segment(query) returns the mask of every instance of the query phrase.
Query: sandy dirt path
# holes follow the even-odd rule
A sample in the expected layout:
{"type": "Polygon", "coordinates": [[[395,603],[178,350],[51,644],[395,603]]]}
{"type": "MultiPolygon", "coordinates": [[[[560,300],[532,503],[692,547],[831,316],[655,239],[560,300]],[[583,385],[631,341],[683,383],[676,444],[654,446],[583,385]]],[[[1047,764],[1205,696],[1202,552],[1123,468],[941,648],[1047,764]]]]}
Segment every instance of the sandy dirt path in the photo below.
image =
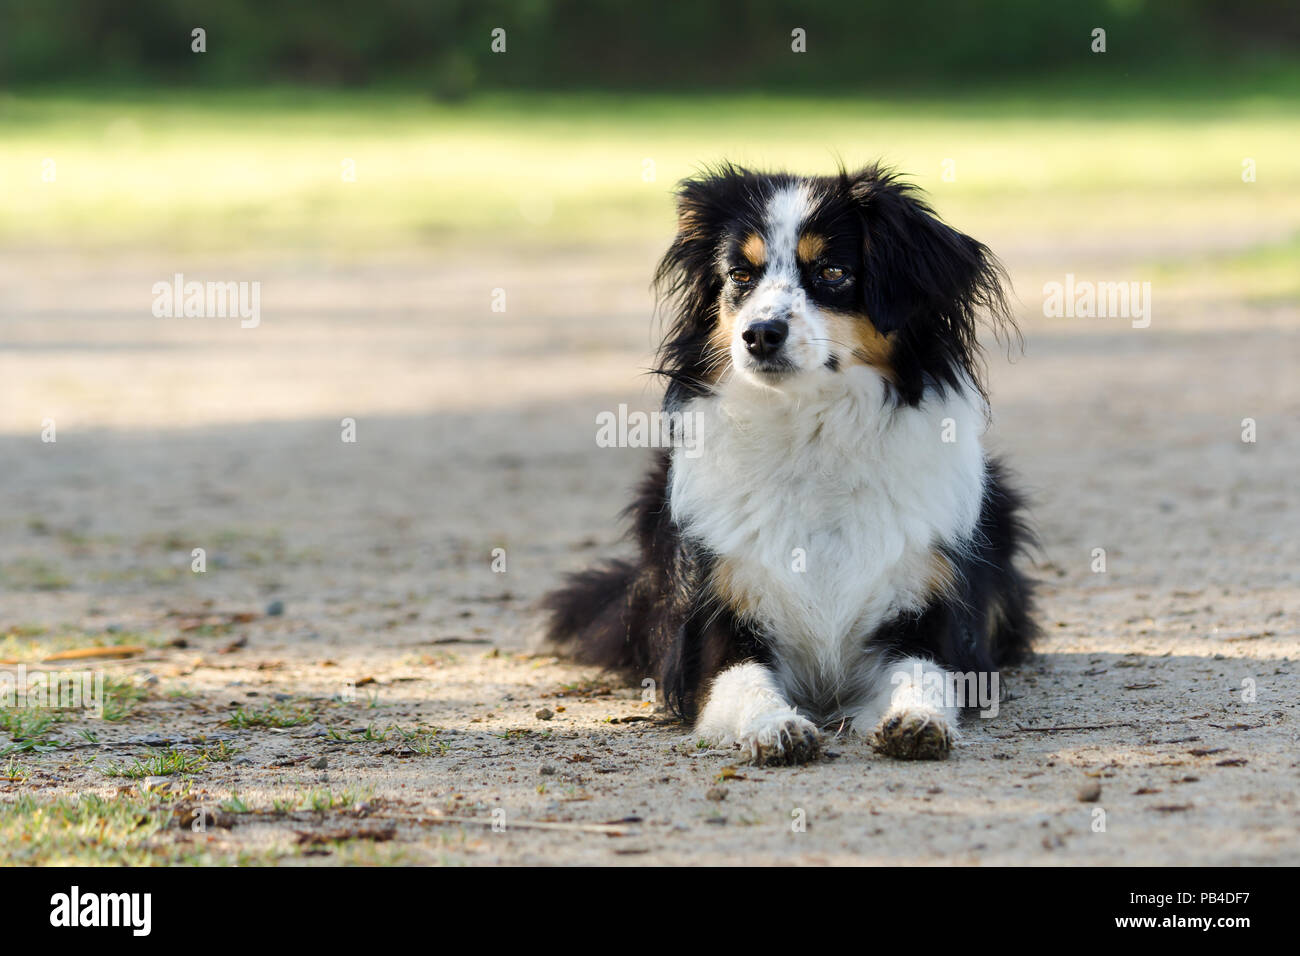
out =
{"type": "MultiPolygon", "coordinates": [[[[646,460],[644,450],[597,448],[594,416],[621,403],[652,409],[659,391],[643,370],[652,347],[646,284],[657,248],[521,253],[490,269],[471,255],[369,262],[204,260],[142,254],[101,259],[11,255],[0,269],[0,461],[5,462],[0,548],[0,658],[35,666],[54,649],[125,643],[141,651],[92,666],[133,681],[145,695],[123,721],[64,720],[46,735],[65,746],[0,758],[0,802],[92,792],[114,798],[144,785],[103,770],[170,747],[196,752],[222,739],[234,754],[150,787],[184,789],[177,801],[214,810],[211,828],[171,827],[146,838],[158,861],[192,853],[265,862],[1207,864],[1300,863],[1300,541],[1297,337],[1287,310],[1168,292],[1147,330],[1120,321],[1035,318],[1046,265],[1028,243],[1006,254],[1024,303],[1025,356],[991,356],[995,423],[988,442],[1007,455],[1031,492],[1040,538],[1042,653],[1006,679],[1014,695],[995,720],[974,722],[953,759],[940,764],[889,763],[852,738],[833,739],[825,760],[795,769],[742,767],[735,753],[704,750],[632,689],[585,669],[525,654],[535,602],[565,572],[621,548],[616,516],[646,460]],[[262,324],[255,330],[221,319],[153,319],[150,286],[178,270],[194,277],[262,281],[262,324]],[[507,290],[507,312],[490,311],[492,289],[507,290]],[[356,419],[357,442],[342,442],[342,418],[356,419]],[[207,571],[191,572],[192,549],[205,548],[207,571]],[[1257,442],[1242,442],[1242,419],[1256,420],[1257,442]],[[1106,572],[1093,572],[1093,548],[1106,549],[1106,572]],[[41,442],[43,420],[56,422],[57,442],[41,442]],[[506,572],[492,570],[495,548],[505,549],[506,572]]],[[[1114,265],[1083,249],[1075,271],[1114,265]]]]}

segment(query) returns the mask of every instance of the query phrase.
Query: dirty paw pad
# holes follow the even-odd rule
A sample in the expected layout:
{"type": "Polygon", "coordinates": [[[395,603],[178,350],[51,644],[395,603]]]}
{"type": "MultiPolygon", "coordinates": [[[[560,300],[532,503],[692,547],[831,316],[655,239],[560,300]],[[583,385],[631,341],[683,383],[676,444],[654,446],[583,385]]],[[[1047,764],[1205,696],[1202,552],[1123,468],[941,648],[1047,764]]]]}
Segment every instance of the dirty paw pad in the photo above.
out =
{"type": "Polygon", "coordinates": [[[887,716],[871,737],[872,749],[887,756],[899,759],[937,760],[948,758],[953,744],[953,732],[941,716],[934,714],[916,711],[907,711],[887,716]]]}
{"type": "Polygon", "coordinates": [[[820,733],[813,724],[801,718],[795,718],[763,729],[751,735],[748,741],[749,761],[756,765],[790,765],[806,763],[816,758],[820,751],[820,733]]]}

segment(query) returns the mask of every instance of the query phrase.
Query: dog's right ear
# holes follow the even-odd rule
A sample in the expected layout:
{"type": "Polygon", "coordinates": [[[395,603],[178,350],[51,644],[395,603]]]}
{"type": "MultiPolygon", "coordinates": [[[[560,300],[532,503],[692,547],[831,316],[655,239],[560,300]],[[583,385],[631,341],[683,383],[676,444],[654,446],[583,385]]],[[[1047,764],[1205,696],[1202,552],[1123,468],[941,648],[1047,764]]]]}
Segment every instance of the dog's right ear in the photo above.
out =
{"type": "Polygon", "coordinates": [[[660,262],[655,275],[655,289],[662,300],[672,300],[680,317],[683,312],[714,307],[723,282],[715,261],[727,224],[739,208],[751,174],[747,170],[728,164],[704,170],[700,175],[679,182],[676,192],[678,225],[676,237],[660,262]]]}
{"type": "Polygon", "coordinates": [[[678,220],[677,234],[656,269],[654,285],[662,316],[666,319],[664,339],[660,348],[657,371],[671,379],[665,401],[670,408],[684,398],[708,391],[707,340],[717,318],[717,309],[724,279],[718,268],[718,255],[727,227],[739,208],[752,174],[738,167],[726,165],[706,170],[698,176],[680,182],[676,192],[678,220]]]}

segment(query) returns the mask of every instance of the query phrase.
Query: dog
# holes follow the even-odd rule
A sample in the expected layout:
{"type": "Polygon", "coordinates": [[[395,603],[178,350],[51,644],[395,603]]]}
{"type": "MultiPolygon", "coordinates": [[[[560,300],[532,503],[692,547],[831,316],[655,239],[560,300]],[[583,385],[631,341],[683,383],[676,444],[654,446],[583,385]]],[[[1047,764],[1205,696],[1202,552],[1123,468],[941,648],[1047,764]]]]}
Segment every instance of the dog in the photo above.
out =
{"type": "Polygon", "coordinates": [[[860,734],[880,753],[902,759],[944,759],[958,738],[958,718],[976,706],[963,689],[1026,655],[1034,637],[1031,582],[1013,562],[1031,540],[1022,500],[999,461],[985,454],[980,440],[989,420],[978,324],[1018,336],[1005,294],[1006,272],[987,247],[941,222],[917,189],[880,165],[821,178],[759,172],[723,164],[678,185],[678,232],[656,271],[655,284],[668,319],[656,370],[668,379],[663,410],[675,430],[689,419],[699,434],[688,454],[678,442],[662,449],[629,510],[639,554],[577,574],[545,600],[547,644],[562,654],[657,683],[671,712],[693,722],[702,743],[741,750],[753,763],[798,764],[818,757],[826,730],[860,734]]]}

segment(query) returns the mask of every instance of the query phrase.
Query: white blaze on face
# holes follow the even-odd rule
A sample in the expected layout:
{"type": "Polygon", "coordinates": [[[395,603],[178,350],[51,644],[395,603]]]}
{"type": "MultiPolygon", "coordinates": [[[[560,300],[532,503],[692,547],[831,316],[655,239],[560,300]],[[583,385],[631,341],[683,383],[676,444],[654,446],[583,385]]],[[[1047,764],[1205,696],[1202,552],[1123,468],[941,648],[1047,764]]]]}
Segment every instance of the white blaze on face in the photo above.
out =
{"type": "Polygon", "coordinates": [[[782,354],[799,372],[819,369],[831,354],[825,324],[803,288],[797,250],[803,227],[814,209],[813,195],[808,183],[797,183],[778,190],[769,199],[765,210],[763,231],[767,262],[760,282],[748,298],[738,314],[731,347],[734,367],[743,370],[751,366],[742,335],[749,324],[767,319],[785,319],[789,324],[789,334],[782,354]]]}
{"type": "Polygon", "coordinates": [[[799,277],[797,259],[797,246],[802,226],[811,213],[811,196],[807,184],[797,184],[778,191],[769,199],[765,215],[765,223],[770,262],[765,281],[771,278],[797,285],[799,277]]]}

